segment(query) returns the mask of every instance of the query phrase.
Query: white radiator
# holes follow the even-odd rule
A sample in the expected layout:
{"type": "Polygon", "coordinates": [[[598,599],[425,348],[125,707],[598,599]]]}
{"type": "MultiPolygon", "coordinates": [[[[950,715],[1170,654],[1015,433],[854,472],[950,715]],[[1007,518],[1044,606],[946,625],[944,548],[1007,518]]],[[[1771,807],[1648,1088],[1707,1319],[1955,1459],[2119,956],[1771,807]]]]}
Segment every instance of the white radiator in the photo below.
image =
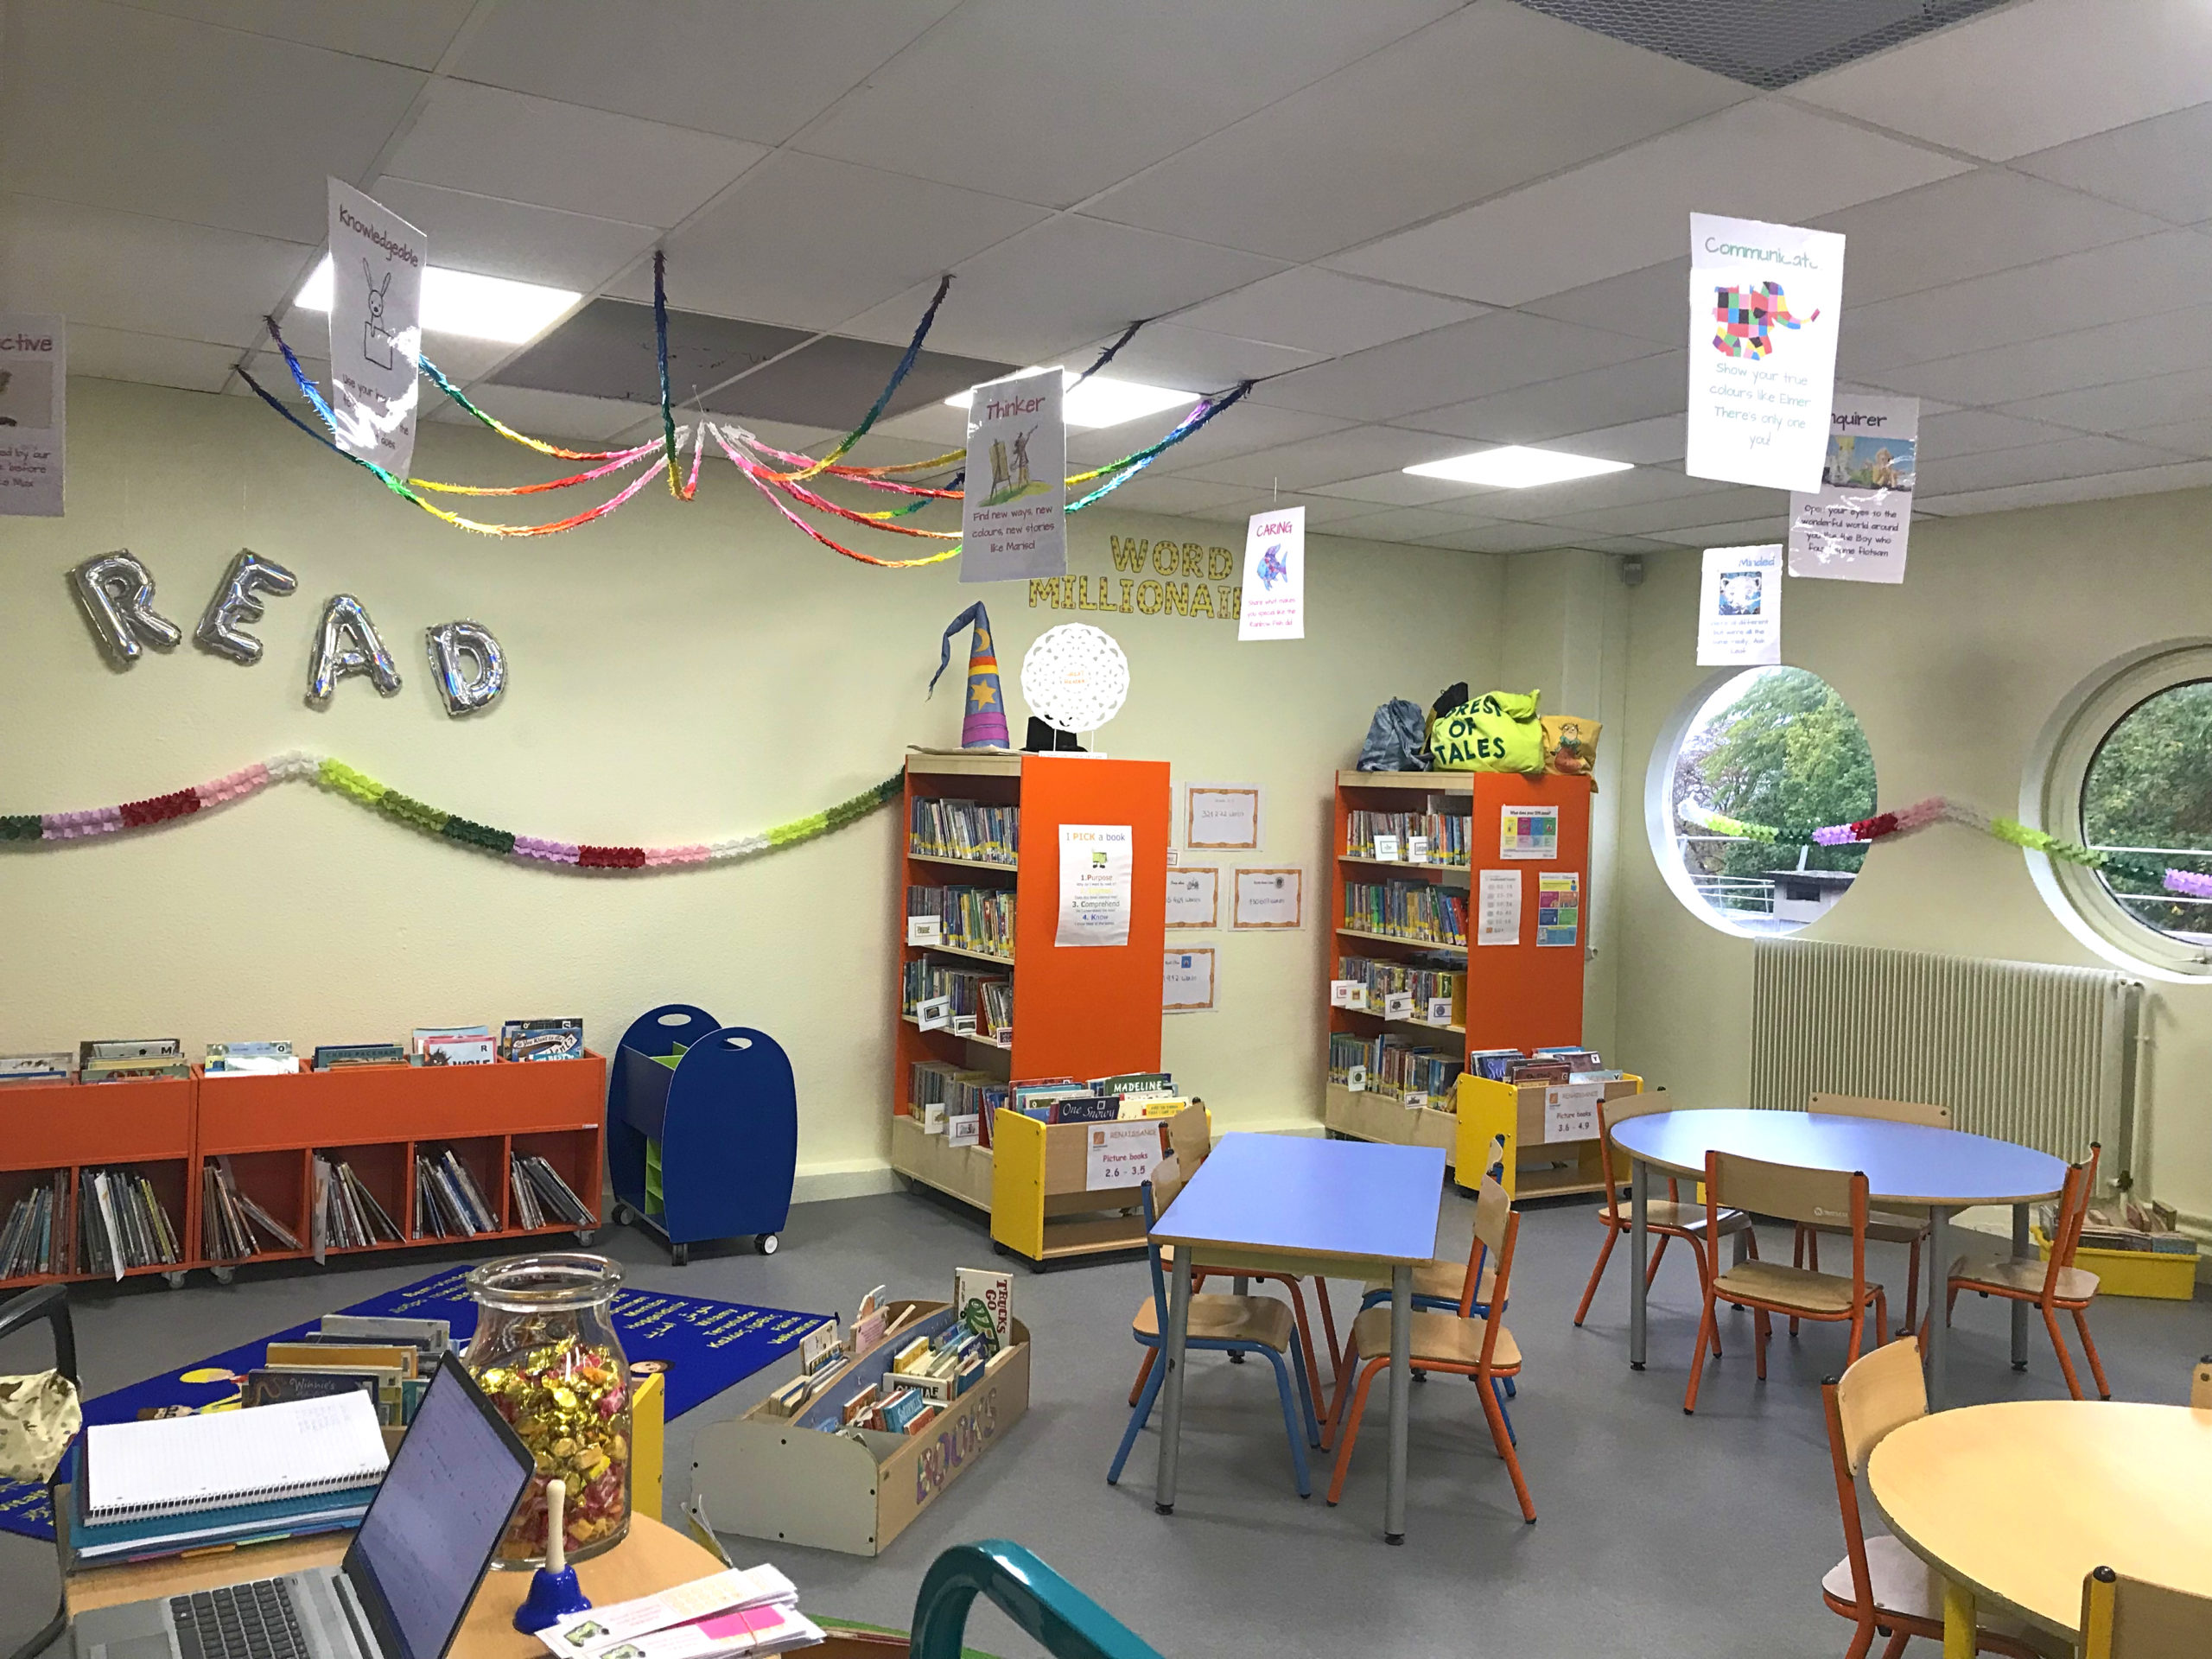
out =
{"type": "Polygon", "coordinates": [[[2072,1160],[2096,1140],[2106,1149],[2099,1183],[2125,1185],[2132,1160],[2135,1045],[2142,985],[2115,972],[1787,939],[1761,939],[1755,944],[1751,1043],[1751,1102],[1754,1108],[1802,1110],[1816,1090],[1944,1104],[1958,1129],[2002,1138],[2072,1160]]]}

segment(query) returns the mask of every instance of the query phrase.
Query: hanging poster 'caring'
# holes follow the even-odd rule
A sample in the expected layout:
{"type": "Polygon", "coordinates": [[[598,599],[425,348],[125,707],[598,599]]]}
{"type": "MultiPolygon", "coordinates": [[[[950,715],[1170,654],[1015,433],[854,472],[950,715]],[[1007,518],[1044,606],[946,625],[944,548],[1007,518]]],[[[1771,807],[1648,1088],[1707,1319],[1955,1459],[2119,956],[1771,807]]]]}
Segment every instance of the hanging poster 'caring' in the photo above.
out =
{"type": "Polygon", "coordinates": [[[1758,221],[1692,214],[1686,472],[1690,475],[1762,486],[1811,492],[1820,486],[1828,427],[1844,265],[1844,236],[1758,221]]]}

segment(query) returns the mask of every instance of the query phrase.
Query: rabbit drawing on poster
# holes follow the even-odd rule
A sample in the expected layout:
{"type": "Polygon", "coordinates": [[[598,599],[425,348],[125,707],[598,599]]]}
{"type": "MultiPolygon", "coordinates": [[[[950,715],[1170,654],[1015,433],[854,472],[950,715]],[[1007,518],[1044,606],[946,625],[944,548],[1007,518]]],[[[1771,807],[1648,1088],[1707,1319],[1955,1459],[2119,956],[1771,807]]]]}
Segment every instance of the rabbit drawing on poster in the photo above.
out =
{"type": "Polygon", "coordinates": [[[364,325],[364,358],[370,363],[389,370],[396,366],[397,338],[385,326],[384,314],[391,274],[388,269],[379,283],[365,257],[362,262],[367,283],[366,295],[368,315],[364,325]]]}

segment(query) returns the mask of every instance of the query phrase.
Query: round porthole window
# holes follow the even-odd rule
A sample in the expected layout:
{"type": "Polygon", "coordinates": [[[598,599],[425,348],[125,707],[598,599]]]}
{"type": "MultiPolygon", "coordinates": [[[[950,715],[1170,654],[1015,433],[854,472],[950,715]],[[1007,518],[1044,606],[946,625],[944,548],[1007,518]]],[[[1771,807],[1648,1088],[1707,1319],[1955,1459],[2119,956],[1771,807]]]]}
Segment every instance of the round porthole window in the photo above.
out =
{"type": "Polygon", "coordinates": [[[1872,752],[1857,716],[1828,683],[1804,669],[1774,667],[1727,671],[1706,683],[1679,710],[1655,749],[1647,784],[1647,823],[1655,857],[1669,886],[1694,915],[1723,931],[1754,935],[1793,933],[1840,903],[1860,869],[1866,847],[1799,845],[1741,833],[1741,826],[1815,826],[1854,822],[1873,815],[1877,796],[1872,752]],[[1714,817],[1737,821],[1733,826],[1713,824],[1714,817]]]}
{"type": "Polygon", "coordinates": [[[2212,641],[2180,641],[2152,646],[2109,664],[2075,690],[2047,727],[2023,786],[2022,818],[2062,840],[2081,842],[2110,861],[2092,868],[2031,855],[2031,872],[2063,924],[2107,960],[2173,978],[2212,977],[2212,880],[2191,881],[2212,876],[2212,641]]]}

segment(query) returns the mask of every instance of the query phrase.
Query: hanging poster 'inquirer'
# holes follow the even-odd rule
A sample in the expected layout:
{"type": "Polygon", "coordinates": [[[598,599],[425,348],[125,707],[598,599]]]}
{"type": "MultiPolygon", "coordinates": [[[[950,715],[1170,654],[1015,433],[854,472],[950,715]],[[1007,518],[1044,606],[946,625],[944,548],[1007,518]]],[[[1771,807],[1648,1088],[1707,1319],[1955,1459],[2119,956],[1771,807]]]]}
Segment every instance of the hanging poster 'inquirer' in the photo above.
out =
{"type": "Polygon", "coordinates": [[[1748,485],[1809,492],[1818,488],[1826,450],[1843,279],[1845,238],[1841,234],[1704,214],[1691,215],[1689,368],[1686,474],[1748,485]]]}
{"type": "Polygon", "coordinates": [[[1788,546],[1789,575],[1795,576],[1898,584],[1904,580],[1916,480],[1918,398],[1839,393],[1832,414],[1821,488],[1814,493],[1792,493],[1788,546]]]}

